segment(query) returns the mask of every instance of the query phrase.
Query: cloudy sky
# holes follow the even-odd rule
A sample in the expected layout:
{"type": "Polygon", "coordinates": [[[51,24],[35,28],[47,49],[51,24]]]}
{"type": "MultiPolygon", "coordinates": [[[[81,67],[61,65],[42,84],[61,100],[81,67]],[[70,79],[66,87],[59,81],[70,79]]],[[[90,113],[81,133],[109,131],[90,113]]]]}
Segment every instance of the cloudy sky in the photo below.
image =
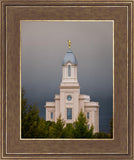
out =
{"type": "Polygon", "coordinates": [[[33,104],[35,103],[39,106],[40,110],[40,115],[45,118],[45,111],[42,109],[46,101],[54,101],[55,94],[59,94],[59,88],[62,77],[62,66],[61,66],[64,56],[68,49],[68,44],[67,40],[71,40],[72,43],[71,48],[73,52],[76,56],[78,63],[78,82],[79,80],[81,94],[85,94],[90,95],[91,101],[95,101],[99,102],[100,106],[100,131],[109,132],[109,123],[112,117],[113,96],[113,26],[112,22],[92,21],[78,22],[70,21],[21,21],[21,44],[22,86],[26,91],[26,96],[29,102],[33,104]]]}

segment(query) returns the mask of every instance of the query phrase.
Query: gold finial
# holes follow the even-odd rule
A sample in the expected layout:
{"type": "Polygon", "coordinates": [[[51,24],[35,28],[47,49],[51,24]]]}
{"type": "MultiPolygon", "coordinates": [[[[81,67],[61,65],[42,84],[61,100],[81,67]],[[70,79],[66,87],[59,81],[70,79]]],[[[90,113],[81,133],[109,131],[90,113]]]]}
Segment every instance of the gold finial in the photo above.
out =
{"type": "Polygon", "coordinates": [[[69,50],[71,47],[71,42],[72,41],[68,40],[69,50]]]}

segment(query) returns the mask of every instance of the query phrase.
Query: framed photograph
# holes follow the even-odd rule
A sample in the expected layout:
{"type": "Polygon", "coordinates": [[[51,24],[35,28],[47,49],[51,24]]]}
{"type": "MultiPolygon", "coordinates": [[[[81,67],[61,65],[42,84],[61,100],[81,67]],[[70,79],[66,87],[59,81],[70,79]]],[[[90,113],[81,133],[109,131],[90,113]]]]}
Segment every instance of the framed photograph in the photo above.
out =
{"type": "Polygon", "coordinates": [[[22,131],[21,138],[78,138],[113,138],[113,121],[112,123],[113,115],[113,42],[113,34],[114,22],[109,20],[105,21],[100,20],[96,21],[91,20],[67,20],[61,21],[55,20],[47,21],[25,21],[21,20],[21,31],[21,85],[23,89],[21,122],[22,131]],[[24,103],[26,99],[31,105],[36,103],[36,105],[40,110],[39,115],[33,117],[33,110],[28,111],[28,105],[24,103]],[[82,120],[77,121],[79,115],[82,120]],[[34,118],[29,120],[30,115],[34,118]],[[33,125],[36,120],[37,125],[33,125]],[[41,117],[44,119],[40,122],[41,117]],[[39,123],[41,127],[39,130],[39,123]],[[40,130],[44,127],[43,131],[40,130]],[[97,99],[100,102],[96,102],[97,99]],[[71,40],[66,40],[70,38],[71,40]],[[77,124],[77,126],[73,126],[77,124]]]}
{"type": "Polygon", "coordinates": [[[133,117],[134,113],[133,108],[133,38],[133,6],[134,1],[90,1],[75,1],[71,0],[65,1],[60,0],[58,1],[16,1],[1,1],[1,55],[1,80],[1,159],[93,159],[134,159],[133,154],[133,145],[134,147],[133,133],[134,129],[133,124],[133,117]]]}

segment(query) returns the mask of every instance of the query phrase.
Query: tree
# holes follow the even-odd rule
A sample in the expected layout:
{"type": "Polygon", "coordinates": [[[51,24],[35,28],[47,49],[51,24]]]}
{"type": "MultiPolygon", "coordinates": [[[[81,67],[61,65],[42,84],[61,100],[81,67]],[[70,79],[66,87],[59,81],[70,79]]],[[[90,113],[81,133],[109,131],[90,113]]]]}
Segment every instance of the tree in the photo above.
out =
{"type": "Polygon", "coordinates": [[[74,128],[73,124],[69,123],[71,124],[66,124],[66,126],[63,130],[63,132],[61,136],[61,138],[75,138],[74,135],[74,128]]]}
{"type": "Polygon", "coordinates": [[[110,138],[110,136],[106,133],[102,132],[99,132],[95,133],[93,137],[96,138],[110,138]]]}
{"type": "Polygon", "coordinates": [[[87,138],[93,138],[93,132],[94,128],[92,124],[89,131],[88,130],[87,138]]]}
{"type": "Polygon", "coordinates": [[[92,134],[93,130],[93,127],[89,133],[89,131],[87,125],[87,121],[86,117],[82,111],[83,110],[81,110],[78,116],[78,120],[74,122],[74,137],[77,138],[89,138],[93,135],[89,135],[92,134]]]}
{"type": "Polygon", "coordinates": [[[25,91],[22,87],[22,92],[21,107],[21,122],[22,130],[21,128],[22,134],[22,138],[37,138],[41,136],[38,134],[43,134],[41,130],[42,130],[42,128],[38,126],[42,125],[39,123],[43,121],[39,116],[39,112],[38,108],[34,105],[29,105],[27,102],[27,98],[25,98],[25,91]]]}
{"type": "Polygon", "coordinates": [[[28,108],[27,104],[27,100],[25,97],[24,99],[25,91],[22,87],[21,98],[21,127],[22,137],[24,137],[25,129],[25,118],[27,114],[27,106],[28,108]]]}
{"type": "Polygon", "coordinates": [[[61,118],[61,114],[57,120],[57,122],[52,124],[49,129],[49,137],[52,138],[61,138],[62,137],[63,129],[63,128],[65,124],[63,120],[61,118]]]}
{"type": "Polygon", "coordinates": [[[38,127],[40,120],[40,118],[38,114],[39,112],[35,106],[30,105],[28,108],[28,112],[26,114],[24,118],[23,116],[22,124],[22,128],[23,128],[22,132],[22,136],[28,138],[34,138],[38,137],[38,127]]]}

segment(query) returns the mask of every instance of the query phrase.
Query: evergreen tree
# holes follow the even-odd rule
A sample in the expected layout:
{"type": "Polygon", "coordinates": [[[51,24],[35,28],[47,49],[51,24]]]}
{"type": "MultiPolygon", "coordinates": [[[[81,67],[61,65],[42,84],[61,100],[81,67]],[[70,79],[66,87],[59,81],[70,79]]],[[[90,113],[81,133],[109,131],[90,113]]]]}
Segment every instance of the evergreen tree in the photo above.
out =
{"type": "Polygon", "coordinates": [[[63,128],[65,124],[64,122],[61,118],[61,114],[57,120],[57,122],[52,124],[49,129],[49,137],[52,138],[58,138],[62,137],[63,129],[63,128]]]}
{"type": "Polygon", "coordinates": [[[110,136],[106,133],[102,132],[99,132],[95,133],[93,137],[96,138],[110,138],[110,136]]]}
{"type": "Polygon", "coordinates": [[[63,132],[61,136],[61,138],[75,138],[74,135],[74,128],[73,124],[66,124],[66,126],[63,130],[63,132]]]}
{"type": "Polygon", "coordinates": [[[87,121],[86,117],[82,111],[83,110],[81,110],[78,116],[78,120],[74,122],[74,137],[77,138],[89,138],[93,135],[91,135],[93,131],[93,128],[91,128],[91,131],[89,131],[87,125],[87,121]]]}
{"type": "Polygon", "coordinates": [[[42,121],[39,116],[39,112],[38,108],[34,105],[28,105],[27,100],[27,98],[25,98],[25,91],[26,90],[22,89],[22,93],[21,106],[21,122],[22,130],[21,128],[22,134],[22,138],[35,138],[40,137],[39,133],[41,132],[41,128],[39,128],[40,121],[42,121]]]}
{"type": "Polygon", "coordinates": [[[25,91],[22,87],[21,100],[21,126],[22,138],[24,138],[25,130],[26,126],[25,125],[25,118],[27,115],[27,111],[28,105],[27,104],[27,100],[25,97],[24,99],[25,91]]]}
{"type": "Polygon", "coordinates": [[[92,124],[90,128],[90,129],[87,134],[87,138],[93,138],[93,132],[94,128],[92,124]]]}

